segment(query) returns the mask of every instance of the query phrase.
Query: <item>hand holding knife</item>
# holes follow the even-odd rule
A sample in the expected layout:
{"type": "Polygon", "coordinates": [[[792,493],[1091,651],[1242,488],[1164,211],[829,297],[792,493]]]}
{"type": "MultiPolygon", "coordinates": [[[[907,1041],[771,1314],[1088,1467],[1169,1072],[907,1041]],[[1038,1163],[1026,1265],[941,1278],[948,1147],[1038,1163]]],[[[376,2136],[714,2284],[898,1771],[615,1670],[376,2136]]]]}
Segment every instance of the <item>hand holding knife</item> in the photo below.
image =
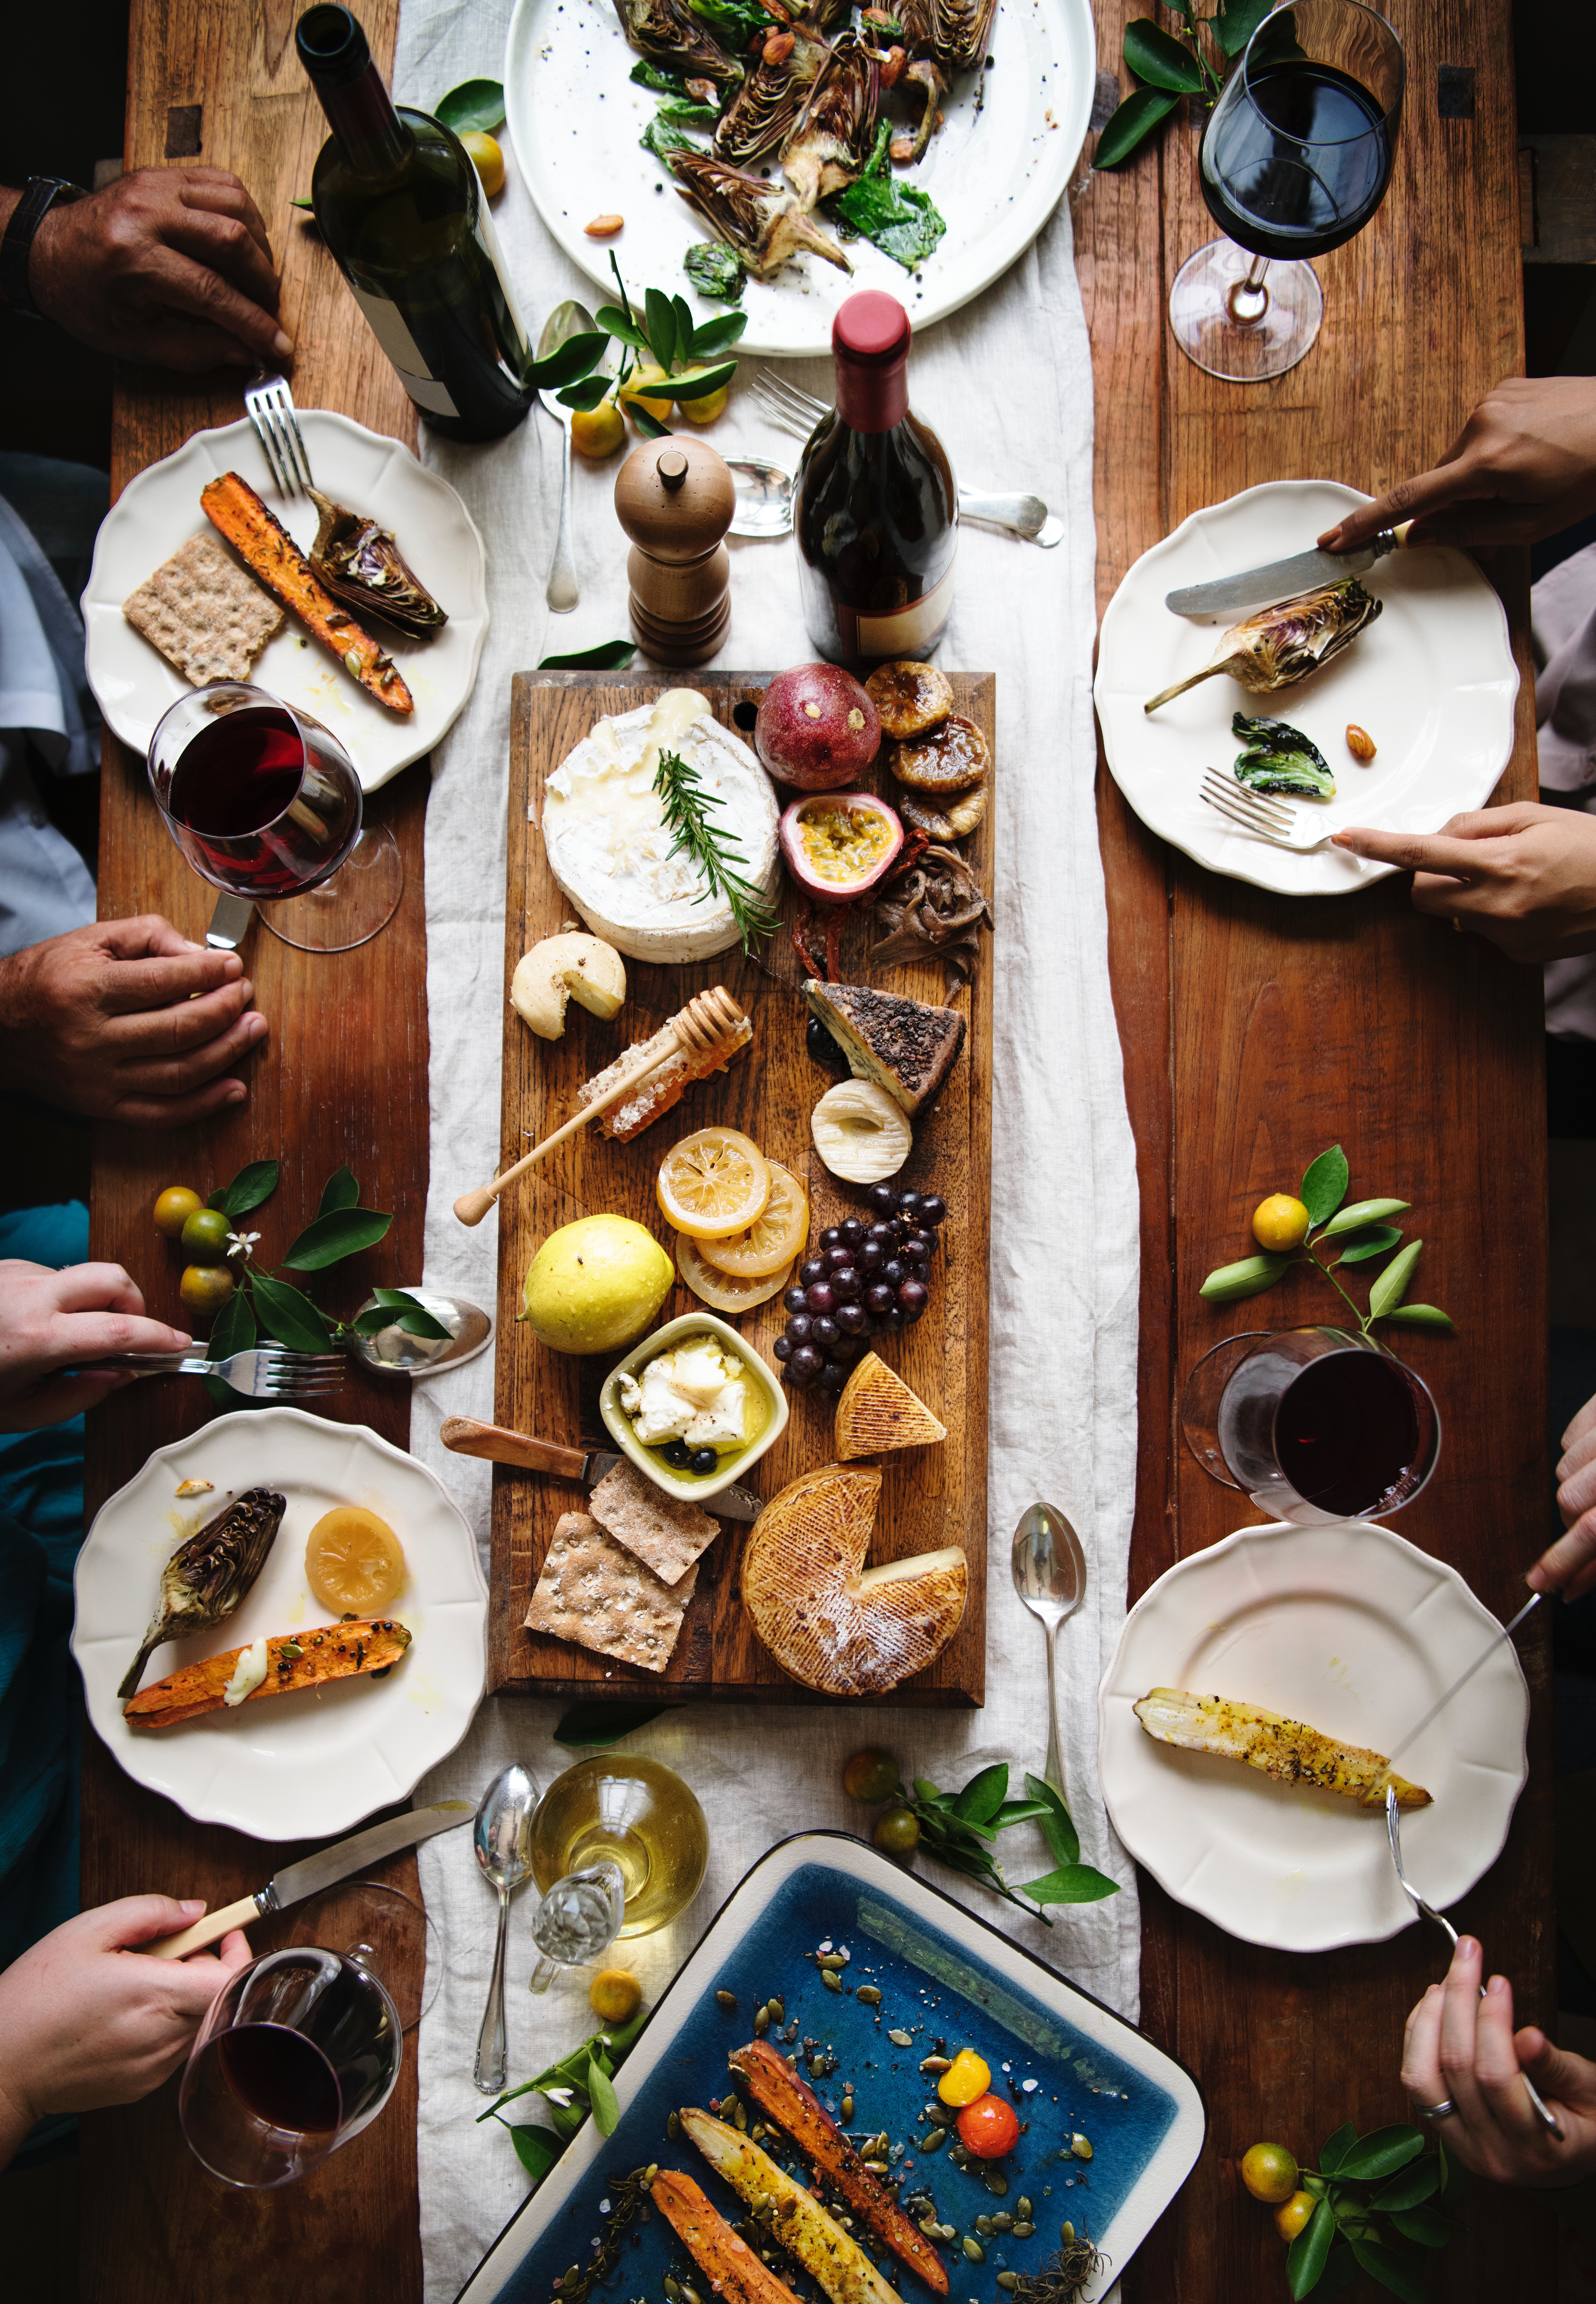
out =
{"type": "Polygon", "coordinates": [[[1393,551],[1407,548],[1411,521],[1379,533],[1363,547],[1341,553],[1313,549],[1230,576],[1170,591],[1165,597],[1165,606],[1175,614],[1190,616],[1232,612],[1239,608],[1272,606],[1363,573],[1393,551]]]}

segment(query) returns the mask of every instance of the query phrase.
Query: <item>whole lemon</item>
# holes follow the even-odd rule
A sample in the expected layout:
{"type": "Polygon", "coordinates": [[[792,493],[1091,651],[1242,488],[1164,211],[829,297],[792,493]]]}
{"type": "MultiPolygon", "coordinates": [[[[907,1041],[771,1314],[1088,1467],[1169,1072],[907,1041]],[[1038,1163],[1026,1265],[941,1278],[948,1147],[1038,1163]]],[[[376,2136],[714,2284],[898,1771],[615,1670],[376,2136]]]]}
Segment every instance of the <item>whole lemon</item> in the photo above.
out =
{"type": "Polygon", "coordinates": [[[1272,1252],[1287,1251],[1302,1244],[1310,1228],[1311,1220],[1308,1209],[1301,1200],[1286,1194],[1272,1194],[1262,1201],[1253,1215],[1252,1230],[1261,1248],[1272,1252]]]}
{"type": "Polygon", "coordinates": [[[726,385],[699,398],[681,401],[678,403],[681,413],[696,425],[705,425],[713,421],[723,411],[729,398],[730,385],[726,385]]]}
{"type": "Polygon", "coordinates": [[[1289,2202],[1297,2190],[1298,2166],[1293,2154],[1284,2146],[1269,2142],[1258,2142],[1249,2148],[1241,2161],[1241,2174],[1245,2185],[1254,2197],[1272,2206],[1289,2202]]]}
{"type": "Polygon", "coordinates": [[[625,439],[625,422],[611,393],[591,411],[576,411],[571,417],[571,444],[578,452],[593,460],[602,460],[613,453],[625,439]]]}
{"type": "Polygon", "coordinates": [[[661,423],[669,422],[674,402],[669,399],[649,398],[643,387],[666,380],[667,371],[655,362],[636,368],[628,377],[621,395],[622,402],[629,404],[635,402],[661,423]]]}
{"type": "Polygon", "coordinates": [[[522,1318],[543,1342],[562,1353],[585,1354],[617,1350],[635,1342],[646,1331],[675,1280],[675,1266],[663,1247],[638,1224],[615,1215],[584,1218],[559,1229],[543,1243],[528,1271],[524,1285],[522,1318]]]}
{"type": "Polygon", "coordinates": [[[463,133],[460,139],[475,166],[485,193],[491,199],[502,191],[505,181],[505,166],[502,148],[493,136],[478,130],[463,133]]]}
{"type": "Polygon", "coordinates": [[[642,1994],[640,1983],[635,1975],[624,1969],[608,1968],[601,1970],[592,1980],[589,1989],[590,2005],[603,2022],[623,2023],[634,2014],[641,2003],[642,1994]]]}
{"type": "Polygon", "coordinates": [[[1317,2205],[1313,2196],[1305,2190],[1298,2190],[1276,2212],[1274,2221],[1280,2238],[1288,2244],[1295,2240],[1305,2228],[1312,2218],[1317,2205]]]}

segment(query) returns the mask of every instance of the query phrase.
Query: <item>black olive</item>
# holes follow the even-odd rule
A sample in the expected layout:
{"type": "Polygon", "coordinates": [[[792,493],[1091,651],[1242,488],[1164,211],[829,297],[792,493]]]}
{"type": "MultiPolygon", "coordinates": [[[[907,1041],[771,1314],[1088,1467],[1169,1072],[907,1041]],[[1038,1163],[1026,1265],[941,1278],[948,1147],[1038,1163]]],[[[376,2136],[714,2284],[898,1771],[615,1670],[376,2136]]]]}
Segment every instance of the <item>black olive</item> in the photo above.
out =
{"type": "Polygon", "coordinates": [[[840,1076],[847,1076],[849,1071],[848,1059],[835,1039],[817,1017],[812,1015],[808,1021],[806,1032],[806,1051],[811,1059],[826,1071],[840,1076]]]}
{"type": "Polygon", "coordinates": [[[689,1469],[697,1475],[705,1476],[712,1473],[717,1469],[719,1460],[716,1450],[707,1447],[692,1452],[689,1469]]]}

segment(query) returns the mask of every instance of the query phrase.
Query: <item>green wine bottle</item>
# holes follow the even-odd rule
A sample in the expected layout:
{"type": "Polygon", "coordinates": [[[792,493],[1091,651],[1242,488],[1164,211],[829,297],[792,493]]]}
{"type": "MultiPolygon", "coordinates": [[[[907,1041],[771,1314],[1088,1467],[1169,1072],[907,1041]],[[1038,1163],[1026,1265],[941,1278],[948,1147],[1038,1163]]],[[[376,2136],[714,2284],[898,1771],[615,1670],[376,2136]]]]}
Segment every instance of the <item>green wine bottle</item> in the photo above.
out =
{"type": "Polygon", "coordinates": [[[428,114],[393,104],[371,57],[365,33],[347,6],[320,4],[300,18],[295,45],[333,131],[315,165],[311,194],[317,222],[360,309],[410,397],[435,429],[452,439],[484,440],[502,436],[525,418],[532,401],[531,349],[511,292],[486,202],[471,160],[455,133],[428,114]]]}

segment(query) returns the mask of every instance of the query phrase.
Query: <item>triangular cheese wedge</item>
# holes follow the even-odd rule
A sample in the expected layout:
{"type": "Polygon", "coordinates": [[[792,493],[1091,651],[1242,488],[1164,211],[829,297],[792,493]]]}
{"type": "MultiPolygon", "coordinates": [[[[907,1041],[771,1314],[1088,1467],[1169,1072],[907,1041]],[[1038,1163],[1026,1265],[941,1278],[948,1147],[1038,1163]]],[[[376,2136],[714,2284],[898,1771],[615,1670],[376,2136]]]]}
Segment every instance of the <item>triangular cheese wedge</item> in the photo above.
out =
{"type": "Polygon", "coordinates": [[[940,1443],[946,1439],[946,1429],[909,1386],[874,1352],[865,1354],[851,1372],[840,1395],[835,1418],[835,1447],[838,1459],[844,1461],[880,1453],[940,1443]]]}
{"type": "Polygon", "coordinates": [[[876,1083],[912,1117],[941,1092],[965,1041],[966,1022],[959,1012],[864,987],[809,979],[804,987],[809,1007],[840,1046],[855,1076],[876,1083]]]}

